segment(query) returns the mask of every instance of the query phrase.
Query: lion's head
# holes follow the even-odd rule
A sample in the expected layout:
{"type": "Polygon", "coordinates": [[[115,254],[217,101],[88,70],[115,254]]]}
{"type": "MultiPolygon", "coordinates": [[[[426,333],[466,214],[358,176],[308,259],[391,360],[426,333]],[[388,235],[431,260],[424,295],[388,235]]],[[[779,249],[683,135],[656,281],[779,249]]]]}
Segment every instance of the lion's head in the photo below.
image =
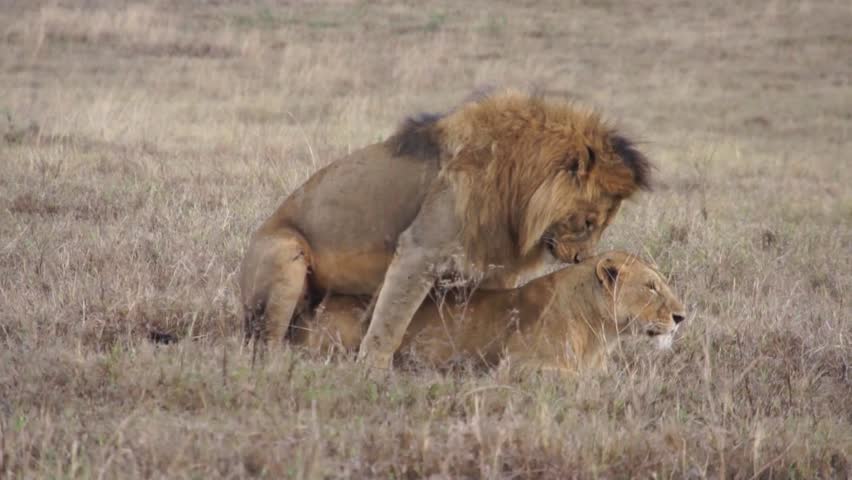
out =
{"type": "Polygon", "coordinates": [[[686,314],[685,307],[657,271],[649,265],[631,254],[616,251],[603,254],[598,257],[595,269],[597,278],[606,294],[602,307],[611,312],[610,318],[615,321],[615,328],[618,333],[624,332],[645,334],[656,339],[658,348],[666,348],[671,345],[673,336],[686,314]]]}
{"type": "Polygon", "coordinates": [[[509,90],[465,103],[445,116],[428,115],[408,121],[394,138],[399,152],[440,159],[444,176],[457,195],[456,212],[463,225],[463,239],[466,252],[477,265],[503,264],[509,259],[551,254],[554,262],[576,262],[589,255],[618,210],[622,201],[641,189],[649,189],[651,167],[646,157],[635,148],[634,143],[609,126],[593,111],[577,107],[565,101],[540,98],[509,90]]]}

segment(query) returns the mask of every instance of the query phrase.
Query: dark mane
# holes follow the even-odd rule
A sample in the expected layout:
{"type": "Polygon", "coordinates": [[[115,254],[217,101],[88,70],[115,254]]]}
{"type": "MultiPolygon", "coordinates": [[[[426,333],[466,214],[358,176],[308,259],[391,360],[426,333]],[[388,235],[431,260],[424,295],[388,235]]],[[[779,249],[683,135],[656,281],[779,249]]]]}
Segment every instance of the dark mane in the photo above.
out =
{"type": "Polygon", "coordinates": [[[428,113],[422,113],[407,119],[392,137],[388,141],[394,156],[411,156],[421,158],[438,158],[441,149],[439,137],[435,125],[444,116],[440,114],[428,113]]]}
{"type": "Polygon", "coordinates": [[[651,190],[651,181],[650,181],[652,165],[645,155],[638,151],[634,142],[618,133],[611,136],[611,143],[615,153],[633,173],[634,180],[637,186],[643,190],[651,190]]]}

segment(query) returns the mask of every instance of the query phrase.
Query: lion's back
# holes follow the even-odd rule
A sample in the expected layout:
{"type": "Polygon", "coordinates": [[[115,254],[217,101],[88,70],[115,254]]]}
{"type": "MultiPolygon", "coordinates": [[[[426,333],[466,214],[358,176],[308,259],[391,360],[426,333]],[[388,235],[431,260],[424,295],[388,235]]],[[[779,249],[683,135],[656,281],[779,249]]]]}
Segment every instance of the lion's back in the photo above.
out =
{"type": "Polygon", "coordinates": [[[288,197],[261,230],[274,231],[284,228],[292,228],[299,232],[311,246],[314,262],[312,266],[314,282],[322,288],[345,294],[371,294],[381,281],[396,247],[397,238],[411,223],[417,214],[428,187],[438,173],[438,161],[393,155],[385,144],[378,143],[359,150],[336,161],[319,171],[288,197]]]}

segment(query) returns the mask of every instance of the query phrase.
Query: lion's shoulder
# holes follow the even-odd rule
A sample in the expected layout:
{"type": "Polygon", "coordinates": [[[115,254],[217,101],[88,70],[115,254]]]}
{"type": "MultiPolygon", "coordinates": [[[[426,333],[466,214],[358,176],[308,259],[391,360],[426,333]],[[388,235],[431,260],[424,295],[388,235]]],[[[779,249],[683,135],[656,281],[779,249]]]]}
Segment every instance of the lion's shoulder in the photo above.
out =
{"type": "Polygon", "coordinates": [[[421,113],[407,118],[390,138],[385,142],[393,156],[406,156],[425,159],[438,159],[441,152],[441,143],[436,124],[444,115],[436,113],[421,113]]]}

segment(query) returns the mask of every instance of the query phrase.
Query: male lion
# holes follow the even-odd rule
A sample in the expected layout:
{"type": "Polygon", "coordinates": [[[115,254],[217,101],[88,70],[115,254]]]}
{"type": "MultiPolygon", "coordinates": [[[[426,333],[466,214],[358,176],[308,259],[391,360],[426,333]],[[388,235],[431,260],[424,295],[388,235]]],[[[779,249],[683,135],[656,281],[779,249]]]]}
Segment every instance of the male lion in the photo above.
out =
{"type": "MultiPolygon", "coordinates": [[[[633,255],[615,251],[584,260],[578,265],[535,280],[516,290],[502,291],[478,291],[462,302],[426,301],[416,313],[404,337],[400,353],[413,356],[438,366],[444,366],[456,360],[474,360],[493,365],[504,359],[524,367],[568,372],[605,367],[605,352],[615,344],[621,333],[641,333],[656,338],[658,347],[669,347],[676,330],[685,317],[685,308],[656,270],[633,255]]],[[[332,296],[323,301],[313,317],[308,312],[294,323],[293,342],[326,352],[334,346],[353,351],[360,344],[363,328],[360,318],[365,305],[353,296],[332,296]]]]}
{"type": "Polygon", "coordinates": [[[407,121],[390,139],[364,148],[320,170],[289,196],[253,236],[242,265],[240,281],[248,338],[282,340],[293,315],[316,304],[326,293],[369,295],[379,291],[371,322],[360,349],[359,359],[376,368],[387,369],[413,315],[433,285],[436,278],[453,273],[490,290],[513,288],[583,258],[596,244],[623,200],[648,184],[650,164],[631,142],[608,126],[595,113],[579,110],[562,101],[552,101],[508,91],[465,103],[445,116],[426,115],[407,121]]]}

